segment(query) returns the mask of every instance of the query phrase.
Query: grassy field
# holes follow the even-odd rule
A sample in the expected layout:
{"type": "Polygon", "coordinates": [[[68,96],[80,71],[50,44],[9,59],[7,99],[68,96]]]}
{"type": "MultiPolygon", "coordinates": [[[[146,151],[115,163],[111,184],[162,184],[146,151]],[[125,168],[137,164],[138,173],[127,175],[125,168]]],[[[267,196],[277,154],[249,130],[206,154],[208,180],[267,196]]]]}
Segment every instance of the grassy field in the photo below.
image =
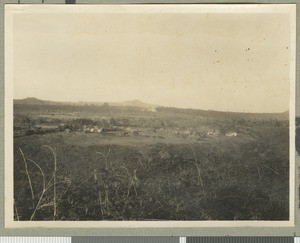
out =
{"type": "Polygon", "coordinates": [[[170,108],[159,108],[156,112],[144,111],[136,108],[87,106],[25,105],[17,104],[14,108],[14,182],[15,220],[288,220],[289,213],[289,130],[287,117],[282,114],[250,114],[189,110],[170,108]],[[102,127],[102,133],[86,133],[83,127],[102,127]],[[237,137],[225,136],[230,132],[237,132],[237,137]]]}

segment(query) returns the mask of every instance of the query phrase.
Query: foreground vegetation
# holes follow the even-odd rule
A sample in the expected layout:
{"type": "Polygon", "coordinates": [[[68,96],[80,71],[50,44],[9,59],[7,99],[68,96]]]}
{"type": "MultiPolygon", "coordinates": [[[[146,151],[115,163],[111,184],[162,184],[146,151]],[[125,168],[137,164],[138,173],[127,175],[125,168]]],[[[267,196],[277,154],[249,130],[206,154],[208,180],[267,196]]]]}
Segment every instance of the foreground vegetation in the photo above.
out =
{"type": "Polygon", "coordinates": [[[61,112],[63,108],[46,106],[40,111],[38,106],[15,107],[14,179],[15,220],[287,220],[289,213],[288,207],[289,197],[289,141],[287,120],[280,117],[229,113],[201,112],[186,110],[163,109],[155,113],[124,108],[108,108],[95,112],[96,106],[77,111],[78,107],[65,106],[70,112],[61,112]],[[120,136],[113,133],[87,134],[79,129],[88,122],[101,127],[105,121],[110,122],[113,117],[114,126],[130,127],[141,132],[139,134],[120,136]],[[28,129],[37,125],[58,125],[62,123],[69,125],[71,132],[58,129],[52,132],[28,134],[17,132],[21,129],[28,129]],[[224,136],[229,131],[236,131],[239,135],[235,138],[224,136]],[[211,136],[207,136],[208,131],[219,131],[211,136]]]}

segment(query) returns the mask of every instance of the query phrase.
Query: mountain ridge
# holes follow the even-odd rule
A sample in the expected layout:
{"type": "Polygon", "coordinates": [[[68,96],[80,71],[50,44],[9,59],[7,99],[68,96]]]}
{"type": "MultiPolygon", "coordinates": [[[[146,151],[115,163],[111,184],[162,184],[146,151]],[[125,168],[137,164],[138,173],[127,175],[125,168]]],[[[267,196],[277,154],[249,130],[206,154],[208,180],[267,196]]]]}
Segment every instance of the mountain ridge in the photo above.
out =
{"type": "Polygon", "coordinates": [[[283,112],[261,113],[240,112],[224,111],[211,110],[195,109],[184,108],[172,107],[168,107],[156,105],[145,103],[137,99],[130,100],[118,102],[85,102],[81,101],[75,102],[66,102],[56,101],[44,100],[33,97],[26,97],[28,98],[20,99],[14,99],[14,104],[37,105],[66,105],[81,106],[88,105],[101,106],[105,105],[115,107],[135,107],[143,109],[141,110],[146,110],[156,112],[158,107],[159,108],[169,109],[186,110],[195,110],[212,113],[225,113],[248,114],[277,114],[288,118],[289,116],[289,112],[288,110],[283,112]]]}
{"type": "Polygon", "coordinates": [[[156,105],[150,104],[148,104],[136,99],[119,102],[81,102],[83,101],[75,102],[63,102],[57,101],[43,100],[33,97],[26,97],[28,98],[20,99],[14,99],[14,104],[38,105],[73,105],[77,106],[90,105],[102,106],[106,104],[107,105],[109,106],[134,107],[142,108],[151,111],[156,111],[155,109],[160,106],[156,105]]]}

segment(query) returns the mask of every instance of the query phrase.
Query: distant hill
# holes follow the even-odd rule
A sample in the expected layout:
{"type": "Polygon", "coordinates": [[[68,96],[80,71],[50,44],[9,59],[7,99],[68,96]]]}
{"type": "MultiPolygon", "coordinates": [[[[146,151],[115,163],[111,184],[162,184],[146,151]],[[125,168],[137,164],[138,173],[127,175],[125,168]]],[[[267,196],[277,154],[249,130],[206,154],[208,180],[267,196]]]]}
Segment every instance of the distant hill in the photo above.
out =
{"type": "Polygon", "coordinates": [[[209,110],[193,109],[189,109],[169,107],[164,107],[156,105],[150,104],[145,103],[139,100],[132,100],[120,102],[62,102],[43,100],[38,99],[33,97],[23,99],[15,99],[13,104],[34,105],[64,105],[83,106],[87,105],[94,106],[101,106],[105,105],[113,107],[133,107],[138,108],[142,111],[146,111],[170,113],[193,115],[208,117],[213,117],[217,118],[220,117],[237,118],[241,118],[248,119],[246,118],[261,119],[270,119],[289,120],[289,110],[281,113],[252,113],[234,112],[230,112],[209,110]]]}
{"type": "Polygon", "coordinates": [[[14,99],[14,104],[18,104],[35,105],[71,105],[75,103],[70,102],[61,102],[45,100],[38,99],[34,97],[27,97],[29,98],[19,99],[14,99]]]}
{"type": "Polygon", "coordinates": [[[178,108],[168,107],[157,107],[157,111],[159,112],[168,113],[172,114],[172,113],[189,115],[193,116],[212,117],[216,118],[217,119],[221,118],[236,119],[272,119],[285,120],[289,120],[289,111],[282,112],[276,113],[253,113],[239,112],[219,111],[211,110],[189,109],[178,108]]]}
{"type": "Polygon", "coordinates": [[[111,106],[120,106],[124,107],[125,106],[132,107],[136,107],[144,109],[151,111],[156,111],[157,105],[148,104],[143,102],[139,100],[129,100],[131,101],[117,102],[109,102],[108,104],[111,106]]]}
{"type": "Polygon", "coordinates": [[[27,97],[29,98],[21,99],[14,99],[14,104],[19,104],[36,105],[53,105],[58,104],[61,102],[56,102],[52,101],[42,100],[32,97],[27,97]]]}
{"type": "Polygon", "coordinates": [[[78,106],[89,105],[103,106],[104,104],[108,104],[108,106],[130,107],[135,107],[143,109],[141,110],[146,110],[155,112],[157,107],[159,106],[155,105],[149,104],[143,102],[139,100],[132,100],[121,102],[60,102],[54,101],[42,100],[32,97],[27,97],[29,98],[21,99],[14,99],[14,104],[36,105],[74,105],[78,106]]]}
{"type": "Polygon", "coordinates": [[[14,104],[44,104],[44,101],[42,100],[37,99],[33,97],[27,97],[29,98],[21,99],[14,99],[14,104]]]}

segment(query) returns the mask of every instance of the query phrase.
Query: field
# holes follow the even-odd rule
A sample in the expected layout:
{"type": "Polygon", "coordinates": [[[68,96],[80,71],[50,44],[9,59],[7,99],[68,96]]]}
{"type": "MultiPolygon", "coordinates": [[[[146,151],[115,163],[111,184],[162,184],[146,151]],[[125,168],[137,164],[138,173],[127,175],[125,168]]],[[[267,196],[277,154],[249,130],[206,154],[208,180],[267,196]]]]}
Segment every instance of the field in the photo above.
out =
{"type": "Polygon", "coordinates": [[[16,103],[14,107],[14,212],[15,220],[151,220],[289,220],[289,137],[288,114],[253,114],[207,111],[158,107],[155,112],[137,107],[100,105],[40,104],[24,104],[16,103]]]}

